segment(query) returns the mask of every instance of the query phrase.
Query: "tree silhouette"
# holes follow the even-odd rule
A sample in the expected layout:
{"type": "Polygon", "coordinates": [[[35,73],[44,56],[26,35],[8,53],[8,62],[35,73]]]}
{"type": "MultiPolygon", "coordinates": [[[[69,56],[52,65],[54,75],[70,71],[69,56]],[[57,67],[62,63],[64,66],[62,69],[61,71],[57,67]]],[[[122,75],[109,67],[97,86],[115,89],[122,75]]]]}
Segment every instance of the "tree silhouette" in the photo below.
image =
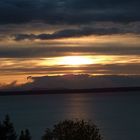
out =
{"type": "Polygon", "coordinates": [[[0,123],[0,140],[5,140],[6,139],[4,131],[4,128],[1,122],[0,123]]]}
{"type": "Polygon", "coordinates": [[[11,123],[10,118],[8,115],[6,115],[4,120],[3,123],[0,123],[0,140],[16,140],[17,136],[15,130],[13,126],[13,123],[11,123]]]}
{"type": "Polygon", "coordinates": [[[19,140],[24,140],[24,131],[22,130],[19,137],[19,140]]]}
{"type": "Polygon", "coordinates": [[[27,128],[24,132],[22,129],[20,136],[19,135],[19,140],[31,140],[31,138],[30,133],[28,129],[27,128]]]}
{"type": "Polygon", "coordinates": [[[54,136],[53,137],[53,133],[48,127],[45,132],[45,134],[42,138],[42,140],[52,140],[54,136]]]}
{"type": "Polygon", "coordinates": [[[54,125],[53,129],[52,130],[48,129],[46,130],[45,134],[42,138],[42,140],[100,140],[102,139],[100,133],[99,135],[99,130],[93,123],[84,121],[85,120],[74,120],[76,121],[70,120],[66,120],[62,122],[57,123],[59,124],[54,125]]]}

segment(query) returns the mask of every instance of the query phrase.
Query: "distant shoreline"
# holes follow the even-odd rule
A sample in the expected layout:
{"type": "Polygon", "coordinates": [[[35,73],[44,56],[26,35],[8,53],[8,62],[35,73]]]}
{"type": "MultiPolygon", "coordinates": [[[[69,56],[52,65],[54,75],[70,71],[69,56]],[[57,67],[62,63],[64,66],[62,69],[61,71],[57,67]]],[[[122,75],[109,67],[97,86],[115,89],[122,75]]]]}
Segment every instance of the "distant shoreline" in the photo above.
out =
{"type": "Polygon", "coordinates": [[[84,89],[50,89],[46,90],[48,89],[44,90],[33,90],[17,91],[0,91],[0,96],[16,95],[34,95],[49,94],[74,94],[78,93],[76,94],[81,93],[99,93],[110,92],[108,93],[113,92],[125,92],[136,91],[140,91],[140,87],[114,87],[110,88],[100,88],[84,89]]]}

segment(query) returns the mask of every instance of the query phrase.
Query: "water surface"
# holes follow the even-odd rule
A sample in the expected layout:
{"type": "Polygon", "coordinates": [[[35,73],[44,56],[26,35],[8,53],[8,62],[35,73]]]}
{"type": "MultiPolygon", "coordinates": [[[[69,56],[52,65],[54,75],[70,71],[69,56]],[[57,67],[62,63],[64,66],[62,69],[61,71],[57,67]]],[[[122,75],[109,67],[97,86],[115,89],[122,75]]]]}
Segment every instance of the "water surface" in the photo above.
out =
{"type": "Polygon", "coordinates": [[[133,92],[125,94],[120,93],[116,94],[112,93],[108,94],[105,93],[101,95],[101,94],[71,94],[36,95],[8,96],[0,96],[0,119],[4,118],[5,114],[9,114],[15,127],[18,132],[22,129],[28,128],[31,132],[33,140],[39,140],[44,133],[46,127],[52,127],[56,123],[61,120],[67,119],[71,119],[80,118],[78,119],[92,120],[100,128],[102,136],[104,137],[104,140],[131,140],[140,139],[140,96],[138,92],[133,92]]]}

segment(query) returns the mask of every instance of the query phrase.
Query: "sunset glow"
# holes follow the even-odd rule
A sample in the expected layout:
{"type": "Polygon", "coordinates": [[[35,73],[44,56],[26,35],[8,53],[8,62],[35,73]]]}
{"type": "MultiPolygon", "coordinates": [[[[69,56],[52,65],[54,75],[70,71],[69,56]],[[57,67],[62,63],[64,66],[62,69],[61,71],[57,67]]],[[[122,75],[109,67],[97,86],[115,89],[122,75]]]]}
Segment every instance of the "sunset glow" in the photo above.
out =
{"type": "Polygon", "coordinates": [[[28,76],[46,76],[72,74],[106,75],[140,75],[140,35],[139,6],[138,8],[139,3],[132,1],[125,4],[120,2],[114,4],[114,1],[109,1],[103,2],[88,0],[51,0],[32,1],[24,0],[2,0],[1,5],[1,10],[0,31],[0,85],[2,85],[16,82],[21,83],[29,82],[27,79],[28,76]],[[126,10],[120,10],[118,13],[118,7],[126,10]],[[8,14],[4,9],[8,9],[8,14]]]}
{"type": "Polygon", "coordinates": [[[92,64],[93,62],[91,58],[84,56],[64,56],[66,57],[62,57],[59,61],[58,59],[58,64],[61,65],[72,65],[76,66],[79,65],[83,65],[92,64]]]}

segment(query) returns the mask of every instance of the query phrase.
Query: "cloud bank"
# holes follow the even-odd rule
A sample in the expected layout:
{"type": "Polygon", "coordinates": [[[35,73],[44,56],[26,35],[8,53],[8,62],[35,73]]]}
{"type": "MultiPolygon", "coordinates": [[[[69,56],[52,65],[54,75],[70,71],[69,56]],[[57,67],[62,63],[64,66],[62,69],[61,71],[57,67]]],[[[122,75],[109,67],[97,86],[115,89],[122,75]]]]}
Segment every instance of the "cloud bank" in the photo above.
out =
{"type": "Polygon", "coordinates": [[[0,47],[0,58],[34,58],[55,57],[64,56],[76,53],[78,53],[82,55],[131,55],[138,55],[140,54],[140,50],[139,47],[135,46],[132,47],[131,45],[129,46],[127,46],[119,44],[119,46],[115,44],[107,44],[103,46],[95,46],[97,45],[87,46],[85,45],[84,47],[76,46],[72,46],[57,47],[53,46],[49,47],[46,46],[42,47],[26,46],[28,47],[0,47]]]}
{"type": "Polygon", "coordinates": [[[49,40],[65,38],[78,37],[94,35],[100,36],[103,35],[107,35],[122,34],[126,34],[131,33],[135,34],[140,35],[140,31],[139,29],[136,31],[132,29],[129,29],[125,30],[121,28],[92,28],[86,27],[88,28],[84,27],[86,28],[74,29],[67,29],[58,31],[51,34],[41,34],[37,35],[33,34],[16,34],[14,37],[16,41],[27,40],[25,39],[29,40],[33,40],[37,39],[44,40],[49,40]]]}
{"type": "Polygon", "coordinates": [[[91,76],[86,74],[83,74],[79,75],[70,75],[56,76],[52,76],[34,77],[28,77],[29,80],[31,80],[33,81],[28,83],[21,85],[23,86],[16,86],[14,81],[12,84],[8,85],[7,88],[5,86],[5,90],[20,90],[43,89],[76,89],[93,88],[97,88],[114,87],[126,87],[130,86],[131,87],[136,86],[140,86],[140,76],[102,76],[91,76]]]}
{"type": "Polygon", "coordinates": [[[45,22],[49,24],[83,24],[90,23],[94,21],[107,21],[120,22],[124,22],[139,21],[140,19],[140,7],[139,9],[140,1],[138,0],[103,0],[105,1],[99,0],[47,0],[1,0],[0,3],[0,18],[1,16],[0,24],[19,24],[36,21],[40,21],[45,22]]]}

